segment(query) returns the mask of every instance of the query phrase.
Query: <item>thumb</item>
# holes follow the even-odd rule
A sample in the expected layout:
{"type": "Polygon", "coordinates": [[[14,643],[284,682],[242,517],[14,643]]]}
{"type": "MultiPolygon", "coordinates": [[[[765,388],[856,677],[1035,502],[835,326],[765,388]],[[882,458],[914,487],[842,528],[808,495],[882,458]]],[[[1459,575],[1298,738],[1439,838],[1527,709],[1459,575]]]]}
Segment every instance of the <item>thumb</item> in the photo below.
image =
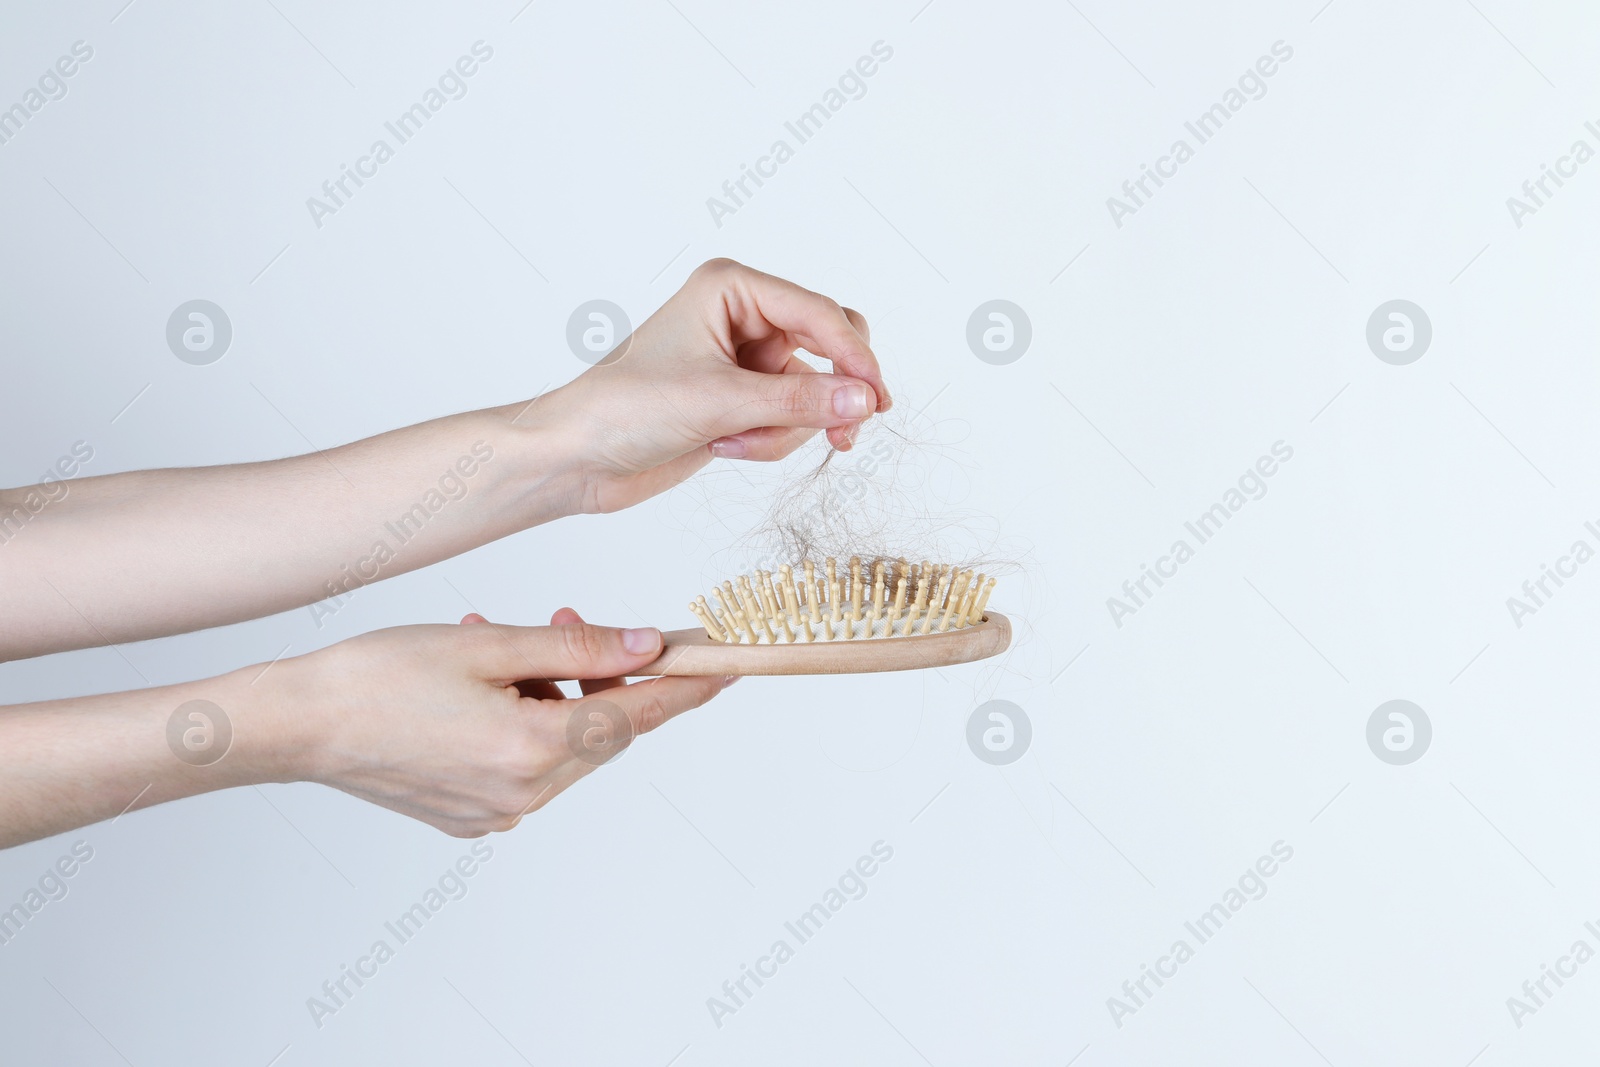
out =
{"type": "Polygon", "coordinates": [[[877,405],[876,395],[869,384],[859,379],[823,373],[797,373],[771,374],[749,371],[740,373],[740,388],[733,401],[719,416],[717,431],[719,436],[730,436],[759,427],[800,427],[824,429],[856,423],[870,416],[877,405]]]}
{"type": "MultiPolygon", "coordinates": [[[[581,691],[585,696],[627,684],[624,676],[580,680],[581,691]]],[[[582,624],[585,620],[571,607],[562,607],[552,616],[551,625],[582,624]]]]}
{"type": "Polygon", "coordinates": [[[650,627],[627,629],[592,625],[581,621],[542,627],[521,627],[487,623],[462,628],[473,638],[469,655],[485,677],[496,681],[604,679],[625,675],[658,657],[662,649],[661,631],[650,627]]]}

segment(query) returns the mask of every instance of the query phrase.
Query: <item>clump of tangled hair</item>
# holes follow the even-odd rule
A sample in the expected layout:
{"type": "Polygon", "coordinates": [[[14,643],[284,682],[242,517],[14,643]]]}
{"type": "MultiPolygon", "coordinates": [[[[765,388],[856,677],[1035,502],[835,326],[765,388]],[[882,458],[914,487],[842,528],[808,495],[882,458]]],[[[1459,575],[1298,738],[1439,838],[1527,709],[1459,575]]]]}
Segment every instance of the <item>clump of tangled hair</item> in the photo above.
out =
{"type": "Polygon", "coordinates": [[[994,518],[964,507],[966,473],[953,442],[939,438],[953,426],[921,418],[922,433],[913,434],[911,417],[897,412],[868,421],[851,451],[837,452],[820,436],[782,464],[730,464],[702,481],[706,497],[700,504],[735,541],[714,564],[722,575],[760,569],[776,571],[780,565],[859,557],[868,572],[879,561],[891,575],[899,572],[899,563],[929,560],[995,574],[1018,570],[1017,549],[1003,541],[994,518]]]}

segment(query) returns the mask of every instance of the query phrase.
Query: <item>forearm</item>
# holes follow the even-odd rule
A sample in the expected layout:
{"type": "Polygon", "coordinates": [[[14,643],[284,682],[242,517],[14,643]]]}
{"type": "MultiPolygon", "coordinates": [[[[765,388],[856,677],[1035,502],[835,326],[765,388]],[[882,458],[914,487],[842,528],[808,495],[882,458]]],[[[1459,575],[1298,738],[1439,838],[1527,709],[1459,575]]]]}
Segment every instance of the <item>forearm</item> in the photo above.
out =
{"type": "Polygon", "coordinates": [[[310,732],[296,725],[298,712],[253,683],[262,669],[258,667],[203,681],[125,693],[45,702],[0,709],[0,849],[117,816],[129,810],[221,788],[297,778],[300,762],[316,759],[310,732]]]}
{"type": "Polygon", "coordinates": [[[0,660],[189,631],[304,606],[428,564],[581,508],[583,492],[560,427],[552,420],[547,399],[443,418],[318,453],[263,463],[125,473],[61,483],[65,494],[30,512],[18,491],[0,494],[0,588],[5,590],[7,622],[0,630],[0,660]]]}

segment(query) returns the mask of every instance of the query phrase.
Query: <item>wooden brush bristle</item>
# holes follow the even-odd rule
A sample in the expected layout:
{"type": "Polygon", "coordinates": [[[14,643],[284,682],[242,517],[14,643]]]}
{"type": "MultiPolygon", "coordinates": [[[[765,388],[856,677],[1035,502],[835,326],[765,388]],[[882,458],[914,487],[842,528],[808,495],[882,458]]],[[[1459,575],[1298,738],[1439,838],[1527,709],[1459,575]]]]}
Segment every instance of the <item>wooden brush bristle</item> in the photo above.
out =
{"type": "Polygon", "coordinates": [[[787,644],[925,635],[964,629],[981,623],[996,579],[961,567],[879,559],[864,567],[861,557],[852,557],[845,568],[833,557],[827,557],[820,568],[811,560],[782,565],[775,574],[764,569],[726,581],[711,591],[718,605],[715,610],[703,595],[688,606],[713,641],[731,644],[787,644]]]}

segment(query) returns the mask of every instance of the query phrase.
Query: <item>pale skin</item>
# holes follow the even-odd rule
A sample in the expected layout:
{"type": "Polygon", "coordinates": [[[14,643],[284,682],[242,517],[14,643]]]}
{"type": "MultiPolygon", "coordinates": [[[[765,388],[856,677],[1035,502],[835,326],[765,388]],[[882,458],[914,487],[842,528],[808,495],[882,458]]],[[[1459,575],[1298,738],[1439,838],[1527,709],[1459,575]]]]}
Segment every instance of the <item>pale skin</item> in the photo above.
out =
{"type": "MultiPolygon", "coordinates": [[[[716,458],[770,461],[785,457],[821,429],[836,448],[849,449],[863,421],[891,405],[862,316],[815,292],[726,260],[697,268],[684,287],[637,329],[621,356],[538,398],[435,420],[311,455],[258,463],[80,477],[0,542],[0,587],[7,597],[0,660],[168,635],[245,620],[322,601],[355,568],[367,582],[416,569],[563,515],[619,511],[676,485],[716,458]],[[464,496],[440,509],[382,565],[362,564],[384,525],[410,509],[466,456],[477,456],[464,496]],[[832,373],[821,373],[794,354],[801,349],[831,362],[832,373]]],[[[458,624],[402,626],[369,633],[311,653],[179,685],[0,708],[0,848],[181,797],[234,786],[293,781],[320,782],[465,838],[510,829],[593,768],[568,746],[568,722],[592,693],[622,711],[636,735],[710,699],[733,679],[665,678],[626,684],[625,677],[660,654],[659,629],[595,627],[564,607],[543,627],[504,626],[470,614],[458,624]],[[234,737],[225,757],[204,767],[179,759],[168,745],[168,723],[176,709],[196,699],[224,709],[234,737]],[[569,697],[556,682],[578,681],[580,696],[569,697]]],[[[0,491],[0,527],[25,501],[25,488],[0,491]]]]}

